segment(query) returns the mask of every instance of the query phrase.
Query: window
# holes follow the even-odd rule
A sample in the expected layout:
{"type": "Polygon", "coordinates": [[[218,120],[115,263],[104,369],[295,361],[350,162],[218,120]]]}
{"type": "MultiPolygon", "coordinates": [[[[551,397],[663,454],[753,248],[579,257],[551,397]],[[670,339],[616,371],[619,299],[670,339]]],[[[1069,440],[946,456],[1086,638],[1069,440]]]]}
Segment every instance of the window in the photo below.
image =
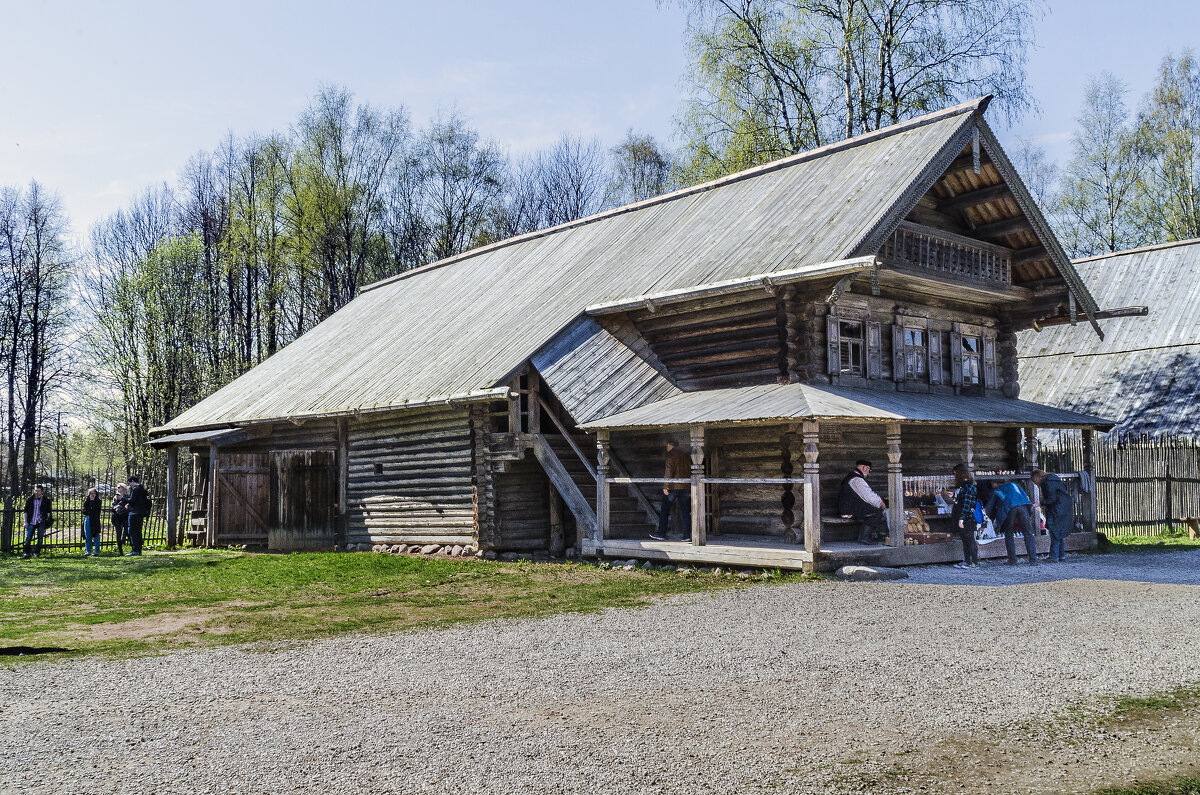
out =
{"type": "Polygon", "coordinates": [[[916,380],[923,379],[927,372],[928,353],[927,346],[927,334],[924,329],[907,328],[903,329],[903,352],[904,380],[916,380]]]}
{"type": "Polygon", "coordinates": [[[981,383],[982,339],[976,336],[962,336],[962,381],[964,385],[977,385],[981,383]]]}
{"type": "Polygon", "coordinates": [[[840,374],[859,376],[864,375],[864,344],[863,323],[858,321],[839,321],[840,354],[840,374]]]}

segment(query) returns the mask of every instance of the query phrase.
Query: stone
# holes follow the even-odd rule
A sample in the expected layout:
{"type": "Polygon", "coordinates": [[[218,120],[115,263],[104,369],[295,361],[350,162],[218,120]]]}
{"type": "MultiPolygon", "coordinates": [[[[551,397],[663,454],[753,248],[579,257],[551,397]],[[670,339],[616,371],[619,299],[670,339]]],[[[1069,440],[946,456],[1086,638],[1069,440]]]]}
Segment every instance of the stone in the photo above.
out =
{"type": "Polygon", "coordinates": [[[570,547],[565,550],[564,555],[568,558],[572,558],[576,557],[577,551],[575,547],[570,547]]]}
{"type": "Polygon", "coordinates": [[[844,580],[853,582],[898,580],[908,578],[908,572],[903,569],[877,566],[853,565],[840,567],[834,574],[844,580]]]}
{"type": "Polygon", "coordinates": [[[518,560],[520,556],[514,552],[501,552],[498,557],[499,560],[505,562],[513,562],[518,560]]]}
{"type": "Polygon", "coordinates": [[[464,545],[462,549],[462,556],[470,556],[476,554],[476,550],[472,546],[468,545],[464,545]]]}
{"type": "Polygon", "coordinates": [[[449,554],[453,557],[458,557],[462,555],[463,549],[462,545],[455,545],[450,548],[449,554]]]}
{"type": "Polygon", "coordinates": [[[712,569],[711,574],[715,576],[721,576],[725,573],[723,569],[719,567],[712,569]]]}
{"type": "Polygon", "coordinates": [[[496,560],[498,556],[494,550],[488,550],[483,553],[483,557],[487,560],[496,560]]]}
{"type": "Polygon", "coordinates": [[[384,551],[384,546],[377,544],[371,547],[372,552],[380,553],[384,551]]]}
{"type": "Polygon", "coordinates": [[[638,565],[638,561],[635,558],[626,560],[624,565],[627,567],[635,567],[638,565]]]}
{"type": "Polygon", "coordinates": [[[420,548],[421,554],[426,555],[431,555],[436,553],[441,550],[441,545],[437,544],[428,544],[420,548]]]}

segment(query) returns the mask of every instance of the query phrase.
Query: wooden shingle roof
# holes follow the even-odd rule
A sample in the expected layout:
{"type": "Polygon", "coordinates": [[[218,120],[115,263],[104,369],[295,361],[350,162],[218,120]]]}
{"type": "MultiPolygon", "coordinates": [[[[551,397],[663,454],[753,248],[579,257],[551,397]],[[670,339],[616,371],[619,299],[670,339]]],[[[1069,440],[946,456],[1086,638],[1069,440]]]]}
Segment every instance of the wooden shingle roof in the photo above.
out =
{"type": "Polygon", "coordinates": [[[267,360],[152,433],[157,434],[260,421],[336,415],[399,408],[452,399],[484,399],[502,394],[505,378],[589,307],[636,297],[874,254],[894,228],[981,128],[991,141],[980,114],[988,102],[985,98],[698,186],[478,249],[372,285],[342,309],[267,360]]]}
{"type": "Polygon", "coordinates": [[[1105,339],[1074,333],[1070,326],[1055,326],[1038,332],[1026,331],[1019,335],[1021,397],[1051,405],[1106,416],[1118,421],[1114,432],[1122,437],[1173,435],[1200,438],[1200,331],[1200,240],[1188,240],[1078,260],[1073,265],[1102,306],[1146,305],[1150,311],[1147,317],[1121,317],[1105,321],[1105,339]]]}

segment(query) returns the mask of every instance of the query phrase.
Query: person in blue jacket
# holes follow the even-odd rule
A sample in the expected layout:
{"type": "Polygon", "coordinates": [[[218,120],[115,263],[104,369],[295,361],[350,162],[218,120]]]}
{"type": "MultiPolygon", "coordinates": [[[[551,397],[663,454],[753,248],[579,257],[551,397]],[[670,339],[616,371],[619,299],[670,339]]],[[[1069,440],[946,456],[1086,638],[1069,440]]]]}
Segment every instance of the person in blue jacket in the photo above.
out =
{"type": "Polygon", "coordinates": [[[1018,563],[1015,537],[1018,533],[1023,536],[1030,565],[1037,565],[1037,548],[1031,512],[1031,501],[1026,493],[1016,482],[1009,480],[996,488],[985,510],[992,519],[996,527],[1000,528],[1004,534],[1009,566],[1018,563]]]}
{"type": "Polygon", "coordinates": [[[1074,530],[1075,516],[1073,495],[1059,475],[1036,469],[1031,475],[1031,479],[1041,490],[1041,503],[1046,513],[1046,528],[1051,538],[1049,561],[1060,562],[1065,559],[1065,538],[1074,530]]]}

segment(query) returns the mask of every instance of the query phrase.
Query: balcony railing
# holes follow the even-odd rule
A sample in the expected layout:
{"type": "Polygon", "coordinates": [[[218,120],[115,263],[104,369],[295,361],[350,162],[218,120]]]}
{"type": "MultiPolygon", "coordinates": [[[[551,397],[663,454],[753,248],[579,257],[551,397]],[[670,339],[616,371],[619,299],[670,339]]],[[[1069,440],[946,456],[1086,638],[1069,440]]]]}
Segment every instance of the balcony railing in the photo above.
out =
{"type": "Polygon", "coordinates": [[[909,224],[902,224],[885,244],[880,254],[883,264],[903,265],[963,279],[1011,285],[1011,259],[1006,249],[932,230],[928,231],[909,224]]]}

